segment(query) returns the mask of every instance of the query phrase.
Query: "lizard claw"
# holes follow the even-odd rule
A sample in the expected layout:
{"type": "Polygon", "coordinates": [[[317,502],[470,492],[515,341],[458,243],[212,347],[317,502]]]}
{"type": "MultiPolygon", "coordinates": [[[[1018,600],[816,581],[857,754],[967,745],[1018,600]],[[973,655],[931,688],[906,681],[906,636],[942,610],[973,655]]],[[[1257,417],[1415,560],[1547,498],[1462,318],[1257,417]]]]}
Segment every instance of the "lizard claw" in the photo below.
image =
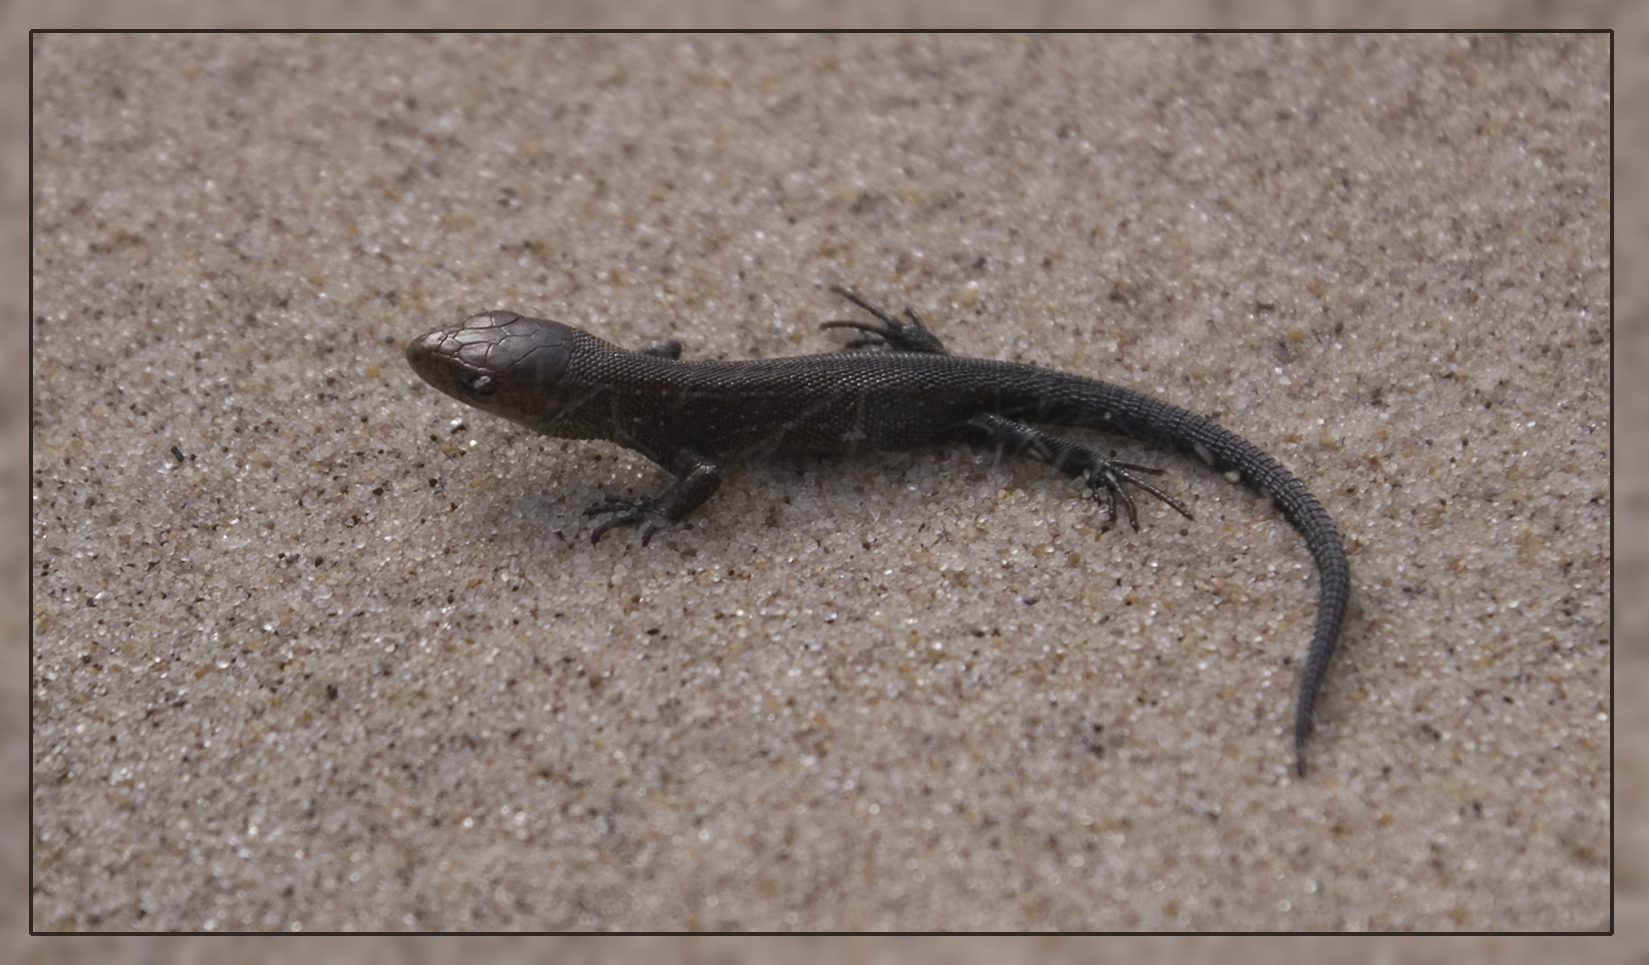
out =
{"type": "Polygon", "coordinates": [[[646,523],[641,542],[645,547],[655,534],[672,524],[659,509],[657,500],[641,499],[628,499],[608,495],[603,501],[586,509],[584,515],[588,516],[612,514],[610,518],[597,525],[590,536],[592,544],[598,543],[607,532],[615,528],[636,526],[646,523]]]}
{"type": "Polygon", "coordinates": [[[1150,494],[1189,519],[1194,519],[1194,515],[1181,503],[1141,478],[1136,473],[1160,475],[1165,471],[1159,468],[1105,460],[1088,472],[1086,482],[1095,491],[1102,487],[1107,491],[1108,518],[1114,523],[1117,518],[1117,502],[1121,502],[1127,513],[1130,525],[1136,532],[1139,528],[1135,503],[1124,487],[1129,484],[1150,494]]]}
{"type": "Polygon", "coordinates": [[[870,314],[877,320],[875,324],[848,320],[832,320],[821,323],[820,328],[847,328],[865,333],[869,337],[853,339],[846,347],[850,350],[865,347],[885,347],[894,351],[936,354],[949,354],[940,340],[929,331],[916,313],[910,307],[904,310],[909,321],[903,321],[878,308],[857,294],[843,287],[832,285],[829,290],[847,299],[870,314]]]}

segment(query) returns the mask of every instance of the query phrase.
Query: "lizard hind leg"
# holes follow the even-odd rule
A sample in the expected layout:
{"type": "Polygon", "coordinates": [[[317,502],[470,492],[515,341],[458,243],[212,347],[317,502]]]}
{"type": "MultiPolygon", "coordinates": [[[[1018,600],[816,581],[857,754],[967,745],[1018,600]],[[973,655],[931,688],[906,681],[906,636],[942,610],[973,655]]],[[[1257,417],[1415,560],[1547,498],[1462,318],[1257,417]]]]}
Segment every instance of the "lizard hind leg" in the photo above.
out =
{"type": "Polygon", "coordinates": [[[982,413],[967,423],[974,441],[993,442],[1000,451],[1010,455],[1023,455],[1046,463],[1074,478],[1081,478],[1097,494],[1102,488],[1106,493],[1109,518],[1114,522],[1118,517],[1117,506],[1121,504],[1133,529],[1138,530],[1137,509],[1126,487],[1132,486],[1152,495],[1188,519],[1194,519],[1194,515],[1181,503],[1144,479],[1139,474],[1162,475],[1163,469],[1107,459],[1094,450],[998,415],[982,413]]]}
{"type": "Polygon", "coordinates": [[[1188,519],[1195,519],[1191,511],[1178,501],[1135,474],[1163,475],[1164,469],[1103,459],[1091,450],[1084,450],[1098,462],[1083,475],[1087,484],[1096,491],[1102,487],[1107,491],[1109,515],[1112,520],[1116,520],[1116,503],[1120,499],[1126,508],[1132,528],[1138,530],[1137,515],[1133,501],[1126,491],[1124,484],[1131,485],[1150,494],[1188,519]]]}

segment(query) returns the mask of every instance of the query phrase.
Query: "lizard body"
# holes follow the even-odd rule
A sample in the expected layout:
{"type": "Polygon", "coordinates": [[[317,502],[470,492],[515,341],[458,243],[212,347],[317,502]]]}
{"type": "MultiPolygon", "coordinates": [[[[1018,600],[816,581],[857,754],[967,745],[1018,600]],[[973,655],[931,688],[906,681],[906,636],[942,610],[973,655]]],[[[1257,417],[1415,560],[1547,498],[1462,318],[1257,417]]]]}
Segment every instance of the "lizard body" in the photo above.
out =
{"type": "Polygon", "coordinates": [[[1131,390],[1089,378],[1022,364],[955,356],[907,309],[908,322],[889,316],[850,291],[833,289],[876,317],[877,323],[830,322],[865,334],[850,347],[876,343],[890,350],[749,361],[679,361],[680,346],[672,342],[629,352],[573,327],[495,310],[414,339],[407,352],[410,365],[426,381],[448,395],[541,433],[567,439],[602,439],[633,449],[671,472],[677,481],[657,498],[606,501],[587,512],[608,517],[591,532],[594,541],[616,526],[644,526],[642,544],[704,503],[720,485],[722,463],[783,454],[835,455],[963,442],[1039,459],[1107,494],[1113,520],[1120,502],[1136,530],[1138,516],[1126,486],[1143,489],[1190,519],[1190,511],[1140,477],[1160,470],[1106,459],[1091,449],[1035,428],[1039,425],[1079,427],[1123,435],[1197,458],[1269,498],[1302,535],[1319,571],[1319,605],[1313,639],[1301,677],[1295,716],[1297,770],[1304,774],[1304,743],[1310,731],[1314,702],[1335,645],[1349,596],[1349,569],[1340,536],[1325,511],[1304,485],[1266,453],[1208,418],[1131,390]]]}

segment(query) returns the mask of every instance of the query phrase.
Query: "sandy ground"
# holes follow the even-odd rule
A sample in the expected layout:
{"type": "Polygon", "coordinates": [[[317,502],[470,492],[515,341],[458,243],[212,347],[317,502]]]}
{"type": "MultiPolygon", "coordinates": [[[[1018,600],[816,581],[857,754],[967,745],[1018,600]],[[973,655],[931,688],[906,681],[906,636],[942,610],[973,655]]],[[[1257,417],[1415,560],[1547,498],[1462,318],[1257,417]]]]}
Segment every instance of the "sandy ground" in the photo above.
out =
{"type": "Polygon", "coordinates": [[[999,929],[1600,931],[1613,927],[1611,883],[1641,889],[1641,871],[1611,872],[1611,207],[1608,37],[409,37],[52,35],[33,40],[32,883],[33,930],[999,929]],[[835,350],[816,323],[845,314],[828,283],[921,313],[955,352],[1049,365],[1122,383],[1215,417],[1276,455],[1314,490],[1346,535],[1355,591],[1303,780],[1291,773],[1290,705],[1315,603],[1315,576],[1298,536],[1264,502],[1192,461],[1099,437],[1127,460],[1161,465],[1196,522],[1149,505],[1138,533],[1114,527],[1057,473],[961,449],[739,467],[704,511],[644,549],[627,533],[590,547],[582,508],[607,493],[658,490],[662,472],[612,445],[543,440],[428,391],[403,363],[405,341],[432,325],[495,306],[563,320],[625,345],[674,336],[693,358],[752,358],[835,350]]]}

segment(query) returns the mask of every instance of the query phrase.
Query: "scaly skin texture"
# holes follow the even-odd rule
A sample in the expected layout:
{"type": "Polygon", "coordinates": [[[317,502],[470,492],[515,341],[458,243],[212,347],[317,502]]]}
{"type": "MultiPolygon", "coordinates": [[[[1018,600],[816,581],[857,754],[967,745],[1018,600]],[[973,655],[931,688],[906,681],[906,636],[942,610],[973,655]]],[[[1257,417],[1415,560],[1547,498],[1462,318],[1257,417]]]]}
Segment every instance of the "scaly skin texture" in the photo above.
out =
{"type": "Polygon", "coordinates": [[[828,322],[864,333],[853,345],[879,344],[889,350],[736,362],[681,362],[674,342],[629,352],[570,326],[499,311],[472,316],[457,326],[438,328],[411,342],[407,360],[423,379],[450,396],[544,434],[569,439],[603,439],[635,450],[673,473],[676,483],[655,499],[610,500],[587,511],[609,517],[591,532],[594,541],[614,527],[643,526],[643,543],[705,502],[721,484],[721,463],[785,454],[843,455],[865,450],[900,450],[963,441],[1041,460],[1107,494],[1112,519],[1120,503],[1137,530],[1137,514],[1126,487],[1139,487],[1190,518],[1190,511],[1140,477],[1160,470],[1112,461],[1085,447],[1041,431],[1035,425],[1072,426],[1119,434],[1197,458],[1269,498],[1305,539],[1320,574],[1319,611],[1298,694],[1295,719],[1296,769],[1303,776],[1313,706],[1335,646],[1349,596],[1349,570],[1340,536],[1322,506],[1296,478],[1262,450],[1205,417],[1116,385],[1027,365],[952,356],[911,311],[902,322],[839,287],[835,290],[877,318],[876,323],[828,322]]]}

